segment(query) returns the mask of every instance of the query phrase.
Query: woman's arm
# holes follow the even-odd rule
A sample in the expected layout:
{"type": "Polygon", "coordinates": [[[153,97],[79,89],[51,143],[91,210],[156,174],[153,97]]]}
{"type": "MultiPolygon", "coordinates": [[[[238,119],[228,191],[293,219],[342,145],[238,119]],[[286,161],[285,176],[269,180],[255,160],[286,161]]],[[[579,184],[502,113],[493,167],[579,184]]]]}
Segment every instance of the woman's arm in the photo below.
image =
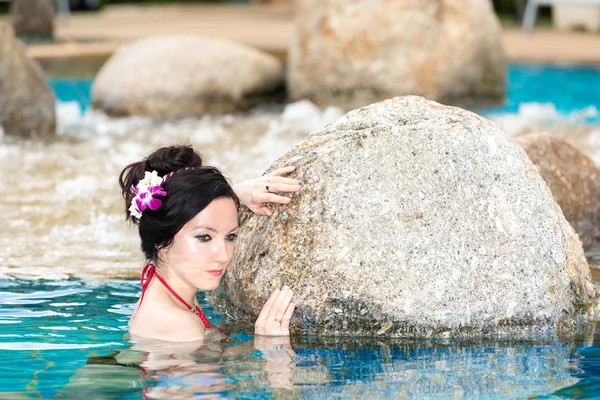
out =
{"type": "Polygon", "coordinates": [[[301,181],[296,179],[283,177],[282,175],[295,171],[295,167],[291,166],[278,169],[266,175],[253,179],[247,180],[233,186],[234,191],[240,200],[241,204],[247,207],[256,214],[271,216],[273,211],[265,204],[269,203],[286,204],[290,201],[289,197],[276,194],[282,192],[287,193],[300,191],[301,187],[301,181]]]}

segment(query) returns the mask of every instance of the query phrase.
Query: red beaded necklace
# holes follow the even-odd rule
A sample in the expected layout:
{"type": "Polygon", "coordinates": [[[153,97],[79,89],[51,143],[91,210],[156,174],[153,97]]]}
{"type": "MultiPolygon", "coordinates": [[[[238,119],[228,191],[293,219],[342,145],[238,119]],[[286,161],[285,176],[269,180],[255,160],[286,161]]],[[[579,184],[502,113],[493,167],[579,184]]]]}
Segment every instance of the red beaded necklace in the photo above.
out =
{"type": "Polygon", "coordinates": [[[156,267],[152,263],[148,263],[143,269],[140,282],[142,287],[142,293],[138,307],[138,311],[141,306],[144,296],[145,292],[151,281],[155,276],[167,289],[172,295],[192,312],[195,312],[201,320],[206,328],[210,328],[210,324],[206,317],[199,306],[191,307],[193,306],[189,304],[176,293],[167,283],[156,271],[156,267]]]}

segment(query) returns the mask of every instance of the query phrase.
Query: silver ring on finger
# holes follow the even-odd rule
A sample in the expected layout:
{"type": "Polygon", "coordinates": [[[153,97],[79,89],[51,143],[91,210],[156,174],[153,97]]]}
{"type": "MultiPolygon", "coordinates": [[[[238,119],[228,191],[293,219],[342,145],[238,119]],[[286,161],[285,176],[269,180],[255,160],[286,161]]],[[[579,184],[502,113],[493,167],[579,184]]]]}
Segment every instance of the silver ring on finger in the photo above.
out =
{"type": "Polygon", "coordinates": [[[279,318],[274,318],[274,321],[278,323],[281,323],[281,319],[279,318]]]}
{"type": "Polygon", "coordinates": [[[269,180],[267,180],[267,182],[265,186],[267,192],[269,192],[270,184],[269,180]]]}

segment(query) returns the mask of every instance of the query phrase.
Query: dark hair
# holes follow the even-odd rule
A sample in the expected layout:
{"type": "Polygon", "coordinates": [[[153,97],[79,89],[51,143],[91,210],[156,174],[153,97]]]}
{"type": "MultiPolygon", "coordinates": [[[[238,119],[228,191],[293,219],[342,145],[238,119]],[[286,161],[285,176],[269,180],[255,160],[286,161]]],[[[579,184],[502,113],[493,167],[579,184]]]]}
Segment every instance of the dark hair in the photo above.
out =
{"type": "Polygon", "coordinates": [[[139,224],[139,232],[141,240],[141,248],[145,255],[147,260],[157,261],[158,255],[158,249],[168,247],[172,244],[175,235],[183,226],[211,203],[215,199],[224,197],[233,199],[238,208],[239,201],[228,181],[216,167],[203,166],[201,156],[193,150],[192,145],[180,145],[160,148],[143,160],[128,165],[120,172],[119,183],[125,203],[127,219],[139,224]],[[148,172],[156,171],[160,177],[172,172],[176,172],[161,185],[168,195],[159,197],[162,201],[162,206],[156,210],[146,209],[139,220],[130,214],[129,209],[131,202],[136,195],[130,191],[148,172]]]}

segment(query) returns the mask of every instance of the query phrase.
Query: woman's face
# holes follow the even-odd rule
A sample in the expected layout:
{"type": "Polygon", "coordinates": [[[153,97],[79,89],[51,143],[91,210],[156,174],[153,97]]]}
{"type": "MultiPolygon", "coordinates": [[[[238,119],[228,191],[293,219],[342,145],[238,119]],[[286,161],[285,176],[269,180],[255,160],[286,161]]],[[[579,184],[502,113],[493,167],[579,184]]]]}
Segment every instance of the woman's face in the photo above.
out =
{"type": "Polygon", "coordinates": [[[162,255],[170,269],[181,279],[200,290],[213,290],[217,288],[234,253],[238,227],[237,220],[237,208],[232,198],[219,198],[212,201],[207,207],[186,223],[175,236],[172,244],[162,255]]]}

